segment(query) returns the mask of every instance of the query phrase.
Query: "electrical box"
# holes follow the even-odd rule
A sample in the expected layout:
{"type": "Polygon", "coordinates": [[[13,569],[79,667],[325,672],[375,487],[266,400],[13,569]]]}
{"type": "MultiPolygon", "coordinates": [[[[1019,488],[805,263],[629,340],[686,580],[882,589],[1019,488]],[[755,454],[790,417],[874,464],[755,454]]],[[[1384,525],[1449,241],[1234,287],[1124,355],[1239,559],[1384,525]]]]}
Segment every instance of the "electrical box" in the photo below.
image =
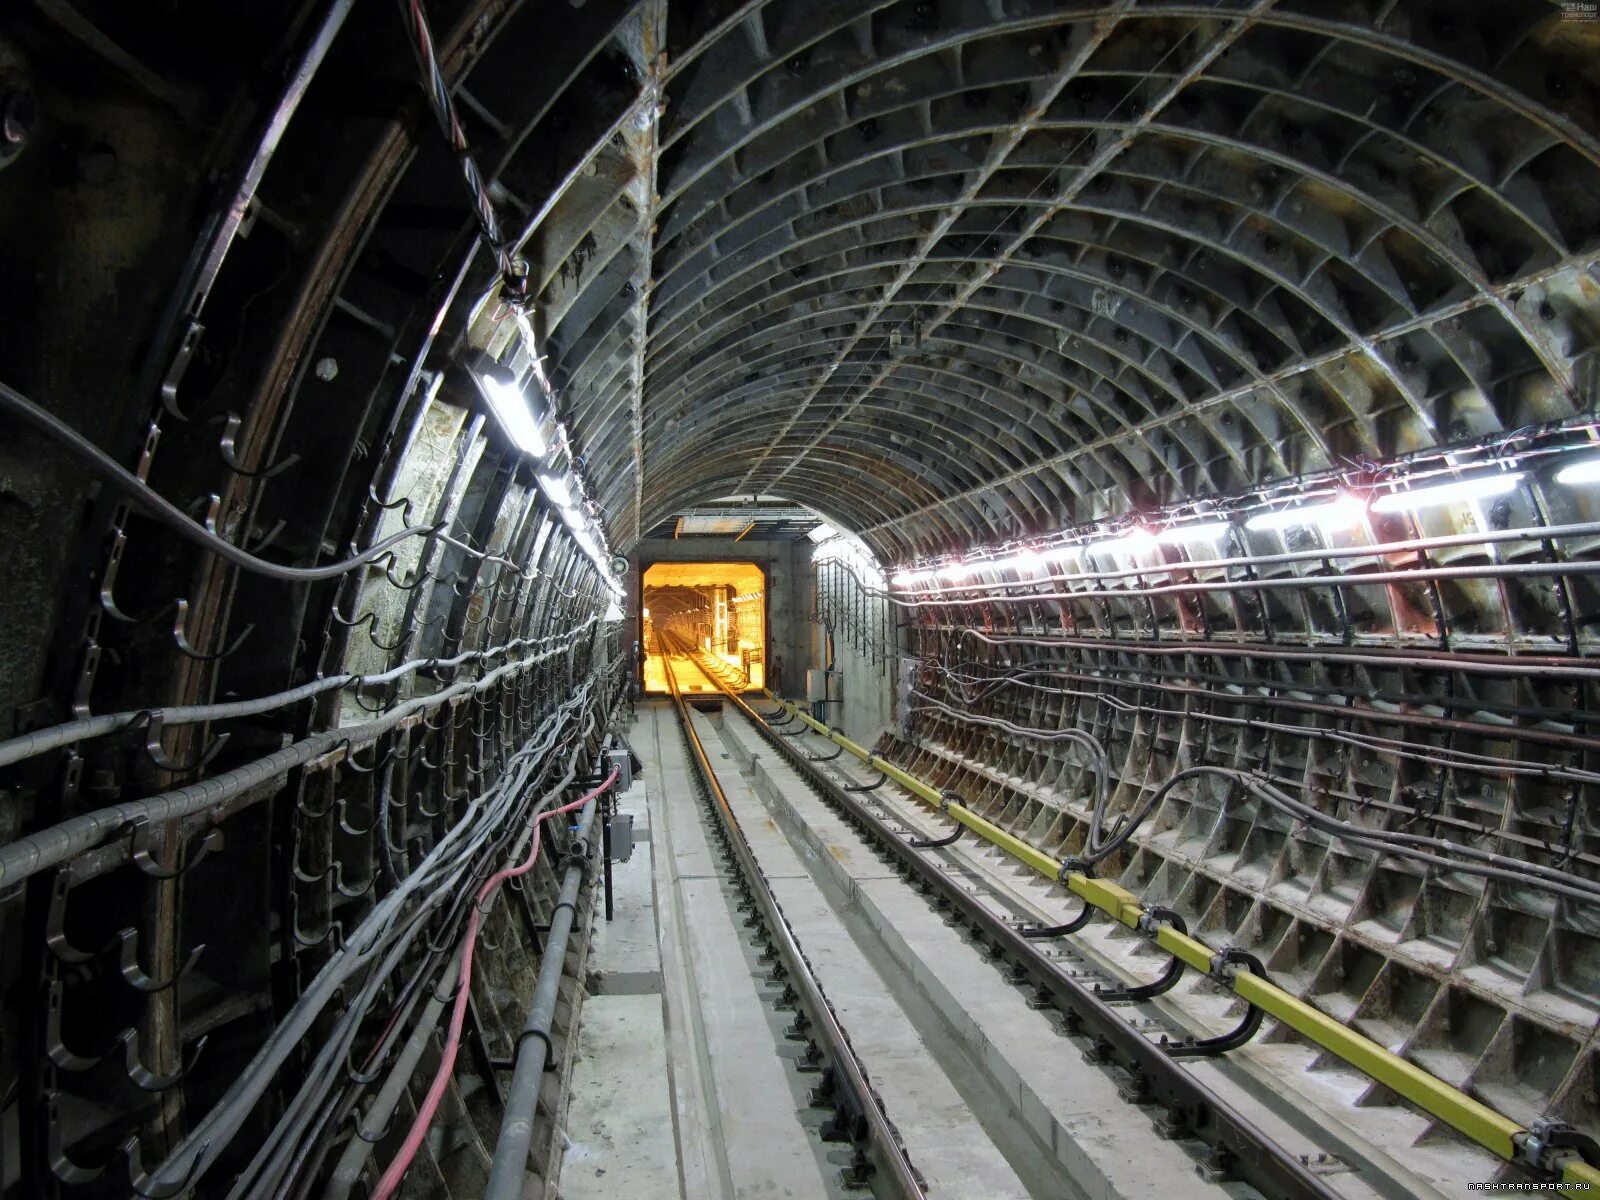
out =
{"type": "Polygon", "coordinates": [[[614,863],[628,862],[631,858],[633,847],[633,833],[634,815],[630,813],[618,813],[609,818],[607,825],[607,839],[609,843],[609,860],[614,863]]]}
{"type": "Polygon", "coordinates": [[[810,703],[820,703],[825,702],[829,699],[828,690],[828,672],[823,669],[812,668],[807,670],[806,677],[806,700],[810,703]]]}
{"type": "Polygon", "coordinates": [[[617,747],[606,751],[605,775],[609,775],[614,768],[618,776],[614,789],[614,794],[620,794],[630,789],[632,781],[632,754],[626,747],[617,747]]]}
{"type": "Polygon", "coordinates": [[[897,662],[896,689],[896,709],[898,720],[899,733],[902,739],[910,740],[912,736],[912,712],[914,700],[913,693],[917,680],[918,660],[911,657],[901,657],[897,662]]]}

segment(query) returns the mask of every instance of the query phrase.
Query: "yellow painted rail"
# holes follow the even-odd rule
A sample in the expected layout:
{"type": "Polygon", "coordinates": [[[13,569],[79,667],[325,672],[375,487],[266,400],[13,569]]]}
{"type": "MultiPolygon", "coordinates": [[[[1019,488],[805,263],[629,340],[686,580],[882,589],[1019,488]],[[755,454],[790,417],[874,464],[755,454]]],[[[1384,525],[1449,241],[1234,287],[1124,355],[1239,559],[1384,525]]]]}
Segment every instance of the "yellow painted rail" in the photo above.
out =
{"type": "MultiPolygon", "coordinates": [[[[1507,1162],[1527,1162],[1523,1149],[1535,1135],[1517,1122],[1416,1066],[1262,977],[1247,970],[1220,973],[1213,970],[1217,954],[1207,944],[1162,923],[1154,930],[1156,944],[1191,967],[1218,978],[1240,997],[1507,1162]]],[[[1134,895],[1116,884],[1069,870],[1058,860],[1013,835],[818,720],[800,706],[764,691],[764,695],[810,727],[901,787],[1044,876],[1060,882],[1074,894],[1128,928],[1138,929],[1145,912],[1134,895]]],[[[1559,1151],[1546,1160],[1559,1172],[1562,1194],[1600,1199],[1600,1170],[1573,1151],[1559,1151]]]]}

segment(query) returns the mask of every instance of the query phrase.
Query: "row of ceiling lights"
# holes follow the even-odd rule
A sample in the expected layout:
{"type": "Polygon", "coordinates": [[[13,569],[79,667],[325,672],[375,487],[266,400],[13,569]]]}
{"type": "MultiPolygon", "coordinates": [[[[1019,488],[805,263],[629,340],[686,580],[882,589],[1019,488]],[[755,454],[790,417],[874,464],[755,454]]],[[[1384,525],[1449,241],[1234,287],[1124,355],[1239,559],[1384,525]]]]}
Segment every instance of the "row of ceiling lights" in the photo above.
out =
{"type": "MultiPolygon", "coordinates": [[[[1244,515],[1244,529],[1254,532],[1286,531],[1299,528],[1329,531],[1352,528],[1368,514],[1408,514],[1445,506],[1495,499],[1511,493],[1525,479],[1526,471],[1503,470],[1463,477],[1431,485],[1394,490],[1366,497],[1347,491],[1325,500],[1289,506],[1266,506],[1244,515]]],[[[1234,528],[1235,518],[1200,520],[1154,529],[1139,525],[1105,536],[1016,552],[999,557],[964,560],[922,570],[902,569],[893,574],[890,581],[898,588],[913,589],[939,580],[960,581],[984,571],[1035,570],[1049,563],[1090,553],[1135,553],[1159,546],[1218,541],[1234,528]]],[[[1554,481],[1565,486],[1583,486],[1600,482],[1600,457],[1588,456],[1566,463],[1555,472],[1554,481]]]]}
{"type": "MultiPolygon", "coordinates": [[[[537,416],[527,393],[509,368],[494,362],[476,372],[474,377],[500,425],[519,450],[541,462],[550,457],[551,446],[542,429],[545,420],[551,420],[568,462],[573,458],[564,431],[551,412],[537,416]]],[[[537,469],[538,486],[548,501],[560,514],[576,543],[594,563],[612,593],[621,594],[621,584],[614,578],[600,527],[587,515],[581,478],[573,470],[551,465],[537,469]]],[[[535,375],[545,396],[551,394],[537,367],[539,360],[528,337],[529,353],[536,367],[535,375]]]]}

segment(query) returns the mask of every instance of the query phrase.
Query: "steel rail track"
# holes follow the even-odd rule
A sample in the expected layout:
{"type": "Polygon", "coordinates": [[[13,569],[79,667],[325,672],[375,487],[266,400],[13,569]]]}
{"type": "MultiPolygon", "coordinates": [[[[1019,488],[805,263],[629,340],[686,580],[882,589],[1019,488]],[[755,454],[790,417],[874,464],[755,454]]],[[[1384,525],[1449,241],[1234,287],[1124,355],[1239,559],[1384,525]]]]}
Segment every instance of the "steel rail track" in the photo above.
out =
{"type": "MultiPolygon", "coordinates": [[[[668,687],[684,737],[719,822],[716,833],[730,863],[737,868],[742,892],[754,910],[749,923],[761,925],[783,970],[782,979],[794,994],[798,1012],[794,1028],[805,1035],[822,1052],[822,1085],[812,1093],[814,1102],[827,1102],[835,1108],[835,1119],[824,1140],[850,1140],[856,1157],[846,1173],[846,1183],[855,1186],[887,1181],[891,1194],[907,1200],[926,1200],[927,1190],[881,1107],[864,1070],[774,896],[720,784],[692,722],[668,652],[662,658],[668,687]]],[[[721,685],[709,672],[700,672],[719,689],[721,685]]]]}
{"type": "Polygon", "coordinates": [[[1127,1075],[1118,1092],[1132,1105],[1163,1109],[1155,1124],[1163,1137],[1195,1137],[1209,1148],[1208,1156],[1196,1169],[1211,1181],[1240,1180],[1271,1197],[1337,1200],[1340,1194],[1296,1154],[1275,1141],[1082,984],[1004,918],[983,905],[953,874],[941,871],[871,808],[854,798],[769,723],[713,670],[701,671],[750,720],[760,734],[839,813],[866,837],[869,846],[885,859],[940,911],[947,911],[989,945],[991,961],[1019,986],[1033,986],[1035,1004],[1059,1010],[1066,1034],[1090,1042],[1083,1059],[1108,1070],[1119,1069],[1127,1075]]]}

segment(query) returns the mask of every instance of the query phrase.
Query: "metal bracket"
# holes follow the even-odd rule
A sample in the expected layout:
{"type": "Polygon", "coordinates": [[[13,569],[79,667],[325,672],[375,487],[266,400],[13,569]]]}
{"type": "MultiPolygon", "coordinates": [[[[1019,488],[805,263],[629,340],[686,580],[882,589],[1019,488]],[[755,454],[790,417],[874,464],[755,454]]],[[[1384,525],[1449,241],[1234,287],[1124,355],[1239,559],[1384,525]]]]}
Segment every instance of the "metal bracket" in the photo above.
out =
{"type": "Polygon", "coordinates": [[[1068,884],[1068,876],[1074,873],[1080,874],[1088,878],[1094,878],[1094,864],[1084,859],[1077,857],[1068,857],[1061,859],[1057,875],[1057,882],[1064,886],[1068,884]]]}
{"type": "Polygon", "coordinates": [[[1600,1165],[1600,1142],[1568,1123],[1542,1116],[1530,1123],[1527,1131],[1514,1135],[1513,1140],[1517,1148],[1518,1160],[1540,1171],[1560,1175],[1562,1162],[1571,1154],[1592,1165],[1600,1165]]]}
{"type": "Polygon", "coordinates": [[[191,319],[160,387],[160,392],[164,409],[175,418],[181,420],[189,419],[177,406],[178,389],[206,328],[198,322],[191,319]]]}

